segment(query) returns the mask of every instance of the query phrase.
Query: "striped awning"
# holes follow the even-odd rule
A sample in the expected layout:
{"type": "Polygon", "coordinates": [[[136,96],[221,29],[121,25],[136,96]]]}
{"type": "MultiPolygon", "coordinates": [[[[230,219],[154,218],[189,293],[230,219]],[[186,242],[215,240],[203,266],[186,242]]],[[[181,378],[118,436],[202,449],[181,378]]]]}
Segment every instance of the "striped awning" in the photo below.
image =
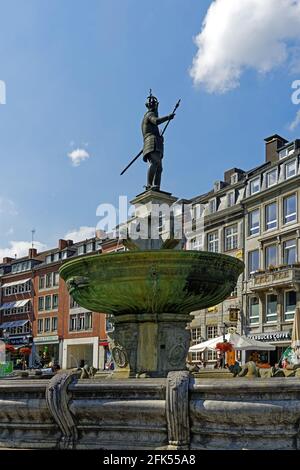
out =
{"type": "Polygon", "coordinates": [[[27,319],[23,320],[21,320],[8,322],[2,323],[0,326],[1,329],[5,329],[15,327],[21,327],[25,325],[25,324],[29,322],[29,320],[27,319]]]}
{"type": "Polygon", "coordinates": [[[16,281],[15,281],[8,283],[3,284],[2,287],[2,288],[6,287],[5,288],[18,285],[24,284],[31,280],[30,278],[26,278],[28,279],[23,279],[16,281]]]}
{"type": "Polygon", "coordinates": [[[28,299],[19,301],[5,303],[1,306],[0,310],[8,309],[17,308],[25,306],[29,301],[30,303],[30,299],[28,299]]]}

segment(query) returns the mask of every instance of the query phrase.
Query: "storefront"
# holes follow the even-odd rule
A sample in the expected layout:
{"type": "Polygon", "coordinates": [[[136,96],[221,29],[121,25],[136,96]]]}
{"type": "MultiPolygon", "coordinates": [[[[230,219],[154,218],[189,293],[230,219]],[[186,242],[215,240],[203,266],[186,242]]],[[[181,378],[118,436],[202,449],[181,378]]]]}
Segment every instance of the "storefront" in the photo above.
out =
{"type": "Polygon", "coordinates": [[[66,369],[82,367],[83,365],[87,365],[92,366],[98,369],[99,367],[99,337],[87,337],[85,338],[64,339],[63,344],[62,364],[62,368],[66,369]]]}
{"type": "Polygon", "coordinates": [[[276,347],[276,351],[253,351],[247,353],[246,360],[250,360],[250,358],[257,357],[260,362],[268,364],[272,366],[279,362],[283,353],[287,347],[291,345],[291,331],[274,331],[276,332],[257,333],[259,334],[248,335],[249,338],[264,342],[268,342],[276,347]]]}
{"type": "Polygon", "coordinates": [[[20,368],[22,362],[23,368],[31,366],[32,360],[32,353],[31,355],[33,339],[31,332],[31,328],[30,321],[26,319],[23,320],[20,320],[2,323],[0,326],[2,330],[3,339],[8,347],[11,347],[7,349],[8,353],[6,358],[13,363],[13,369],[20,368]],[[22,353],[26,349],[26,354],[22,353]]]}
{"type": "Polygon", "coordinates": [[[34,338],[34,349],[33,353],[34,357],[34,365],[36,366],[40,365],[43,367],[48,367],[56,363],[61,365],[61,350],[59,337],[54,335],[52,336],[43,336],[34,338]]]}

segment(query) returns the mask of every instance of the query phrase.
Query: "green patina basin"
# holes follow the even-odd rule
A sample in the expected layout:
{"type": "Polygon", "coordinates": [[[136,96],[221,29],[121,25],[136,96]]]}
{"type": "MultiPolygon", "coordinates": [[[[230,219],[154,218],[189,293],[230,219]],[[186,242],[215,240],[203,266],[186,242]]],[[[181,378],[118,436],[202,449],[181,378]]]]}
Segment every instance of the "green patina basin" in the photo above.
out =
{"type": "Polygon", "coordinates": [[[185,314],[192,311],[216,305],[228,297],[235,287],[238,277],[244,269],[244,263],[238,259],[226,255],[208,252],[198,251],[153,250],[149,251],[137,251],[87,256],[67,262],[60,268],[60,275],[66,282],[70,293],[78,304],[92,311],[108,313],[116,315],[138,313],[180,313],[185,314]]]}

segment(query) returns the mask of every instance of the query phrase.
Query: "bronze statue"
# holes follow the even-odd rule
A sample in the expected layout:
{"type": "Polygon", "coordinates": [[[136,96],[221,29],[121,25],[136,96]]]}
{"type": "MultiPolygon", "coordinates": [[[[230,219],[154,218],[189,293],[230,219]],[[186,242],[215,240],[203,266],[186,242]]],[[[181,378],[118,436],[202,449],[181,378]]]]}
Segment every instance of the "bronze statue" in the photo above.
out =
{"type": "Polygon", "coordinates": [[[145,162],[149,161],[149,168],[148,170],[146,190],[151,189],[160,191],[160,187],[162,168],[162,162],[164,147],[164,141],[163,136],[170,122],[175,116],[175,111],[179,106],[181,99],[177,102],[172,113],[164,117],[158,118],[158,102],[157,98],[153,96],[150,89],[150,94],[147,99],[146,106],[148,110],[144,116],[142,123],[142,131],[144,140],[144,144],[143,148],[130,162],[123,170],[121,173],[122,176],[132,164],[142,155],[145,162]],[[162,132],[161,133],[158,126],[162,123],[167,121],[167,122],[162,132]]]}
{"type": "Polygon", "coordinates": [[[147,178],[147,184],[146,189],[160,190],[162,167],[162,161],[164,150],[164,142],[163,133],[161,133],[158,126],[164,122],[172,120],[175,116],[174,112],[166,116],[159,118],[158,115],[158,99],[152,95],[150,90],[150,93],[145,104],[148,109],[144,116],[142,123],[142,131],[144,140],[143,153],[143,160],[149,163],[147,178]]]}

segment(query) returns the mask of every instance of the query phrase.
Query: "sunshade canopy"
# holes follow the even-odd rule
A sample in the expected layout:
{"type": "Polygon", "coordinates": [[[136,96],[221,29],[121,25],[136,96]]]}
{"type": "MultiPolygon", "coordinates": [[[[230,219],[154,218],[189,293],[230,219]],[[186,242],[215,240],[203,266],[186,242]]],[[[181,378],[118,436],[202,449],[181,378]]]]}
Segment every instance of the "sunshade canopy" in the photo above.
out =
{"type": "MultiPolygon", "coordinates": [[[[235,350],[240,350],[249,351],[253,350],[272,351],[276,349],[276,347],[266,342],[257,341],[249,338],[245,336],[242,336],[236,333],[227,333],[224,338],[229,342],[230,342],[235,350]]],[[[189,350],[189,352],[202,352],[206,350],[216,350],[216,345],[223,342],[223,336],[219,336],[219,337],[211,339],[193,346],[189,350]]]]}

